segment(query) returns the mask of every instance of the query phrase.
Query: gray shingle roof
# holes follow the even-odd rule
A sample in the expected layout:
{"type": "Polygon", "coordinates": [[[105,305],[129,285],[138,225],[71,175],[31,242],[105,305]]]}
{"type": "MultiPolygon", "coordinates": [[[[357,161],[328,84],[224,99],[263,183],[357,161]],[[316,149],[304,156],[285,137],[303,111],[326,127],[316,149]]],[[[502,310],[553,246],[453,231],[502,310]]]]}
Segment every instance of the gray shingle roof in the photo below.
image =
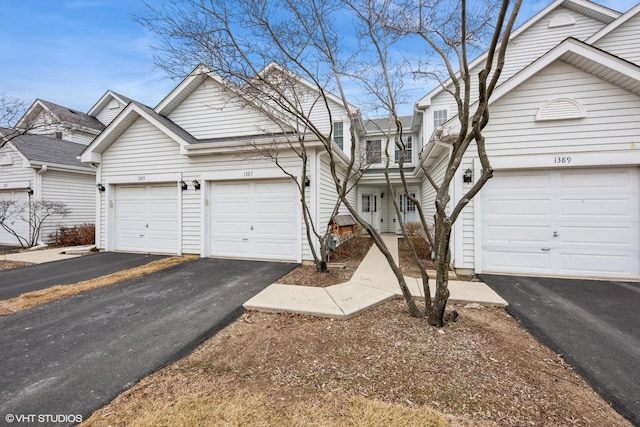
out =
{"type": "Polygon", "coordinates": [[[87,128],[93,129],[97,131],[102,131],[105,127],[98,119],[85,113],[62,106],[51,102],[40,99],[39,101],[47,107],[63,122],[87,128]]]}
{"type": "Polygon", "coordinates": [[[24,156],[30,161],[38,163],[62,165],[82,168],[88,170],[92,170],[89,166],[80,162],[76,157],[78,157],[86,145],[79,144],[64,140],[38,135],[25,134],[14,138],[11,142],[20,152],[24,156]]]}
{"type": "MultiPolygon", "coordinates": [[[[391,129],[395,130],[395,127],[391,118],[378,118],[376,119],[369,119],[365,120],[364,125],[366,133],[378,133],[385,132],[391,129]]],[[[410,130],[411,128],[412,116],[400,116],[399,118],[404,130],[410,130]]]]}

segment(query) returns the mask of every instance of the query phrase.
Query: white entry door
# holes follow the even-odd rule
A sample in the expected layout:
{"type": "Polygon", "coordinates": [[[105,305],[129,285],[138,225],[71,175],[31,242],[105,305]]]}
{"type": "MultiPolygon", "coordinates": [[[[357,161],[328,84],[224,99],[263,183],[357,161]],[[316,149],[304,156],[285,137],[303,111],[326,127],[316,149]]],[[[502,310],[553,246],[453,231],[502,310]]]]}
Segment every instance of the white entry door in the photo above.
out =
{"type": "Polygon", "coordinates": [[[363,218],[364,219],[373,226],[374,229],[379,230],[378,203],[378,194],[372,193],[363,193],[361,196],[360,213],[363,218]]]}
{"type": "Polygon", "coordinates": [[[615,278],[640,278],[640,205],[637,168],[611,168],[607,169],[586,169],[498,172],[482,191],[482,272],[492,272],[615,278]]]}
{"type": "MultiPolygon", "coordinates": [[[[399,206],[403,221],[406,225],[408,223],[419,222],[416,205],[413,201],[409,199],[405,193],[401,193],[398,197],[399,206]]],[[[399,221],[396,221],[396,232],[401,233],[399,221]]],[[[415,198],[417,193],[411,192],[411,196],[415,198]]]]}
{"type": "Polygon", "coordinates": [[[150,184],[148,185],[118,185],[115,189],[114,223],[115,229],[115,250],[123,251],[177,254],[179,248],[178,235],[178,188],[176,184],[150,184]]]}
{"type": "Polygon", "coordinates": [[[299,237],[302,231],[298,218],[298,198],[294,184],[289,180],[258,180],[253,181],[215,182],[210,186],[210,255],[215,256],[235,258],[294,261],[298,260],[299,244],[299,237]]]}
{"type": "MultiPolygon", "coordinates": [[[[22,189],[18,190],[6,190],[0,191],[0,200],[15,201],[21,205],[22,205],[28,201],[28,194],[26,189],[22,189]]],[[[9,226],[22,237],[28,238],[29,231],[29,227],[27,222],[17,218],[13,218],[8,221],[9,226]]],[[[6,244],[16,246],[20,244],[17,238],[2,227],[0,227],[0,244],[6,244]]]]}

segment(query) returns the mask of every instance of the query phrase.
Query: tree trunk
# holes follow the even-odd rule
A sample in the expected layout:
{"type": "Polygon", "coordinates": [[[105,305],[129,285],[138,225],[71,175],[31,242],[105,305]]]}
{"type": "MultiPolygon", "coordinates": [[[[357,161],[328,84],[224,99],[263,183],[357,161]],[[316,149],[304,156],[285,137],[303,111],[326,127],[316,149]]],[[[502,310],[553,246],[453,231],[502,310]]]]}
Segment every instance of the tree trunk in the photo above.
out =
{"type": "Polygon", "coordinates": [[[444,319],[447,301],[450,295],[448,287],[448,274],[450,266],[450,248],[449,248],[452,226],[449,218],[436,218],[436,287],[435,296],[432,301],[431,310],[428,310],[428,321],[430,325],[438,327],[443,327],[445,323],[444,319]]]}

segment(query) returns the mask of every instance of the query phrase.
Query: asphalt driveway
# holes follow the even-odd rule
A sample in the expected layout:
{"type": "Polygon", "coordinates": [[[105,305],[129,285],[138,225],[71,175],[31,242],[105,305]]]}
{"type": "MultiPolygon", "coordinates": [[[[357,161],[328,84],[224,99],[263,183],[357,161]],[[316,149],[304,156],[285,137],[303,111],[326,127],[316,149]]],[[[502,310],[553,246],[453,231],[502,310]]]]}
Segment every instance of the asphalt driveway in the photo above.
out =
{"type": "Polygon", "coordinates": [[[554,351],[562,355],[591,385],[597,392],[613,405],[616,410],[635,424],[640,426],[640,314],[640,283],[610,281],[481,275],[483,281],[509,302],[508,311],[515,317],[535,336],[554,351]]]}
{"type": "Polygon", "coordinates": [[[242,304],[271,283],[294,268],[293,264],[212,259],[200,259],[178,265],[165,270],[0,318],[0,373],[0,419],[4,420],[7,414],[80,414],[85,418],[146,375],[185,355],[242,313],[242,304]]]}
{"type": "Polygon", "coordinates": [[[126,269],[143,265],[166,256],[158,255],[106,252],[100,252],[53,262],[38,264],[12,269],[0,271],[0,300],[16,297],[23,293],[35,291],[56,285],[67,285],[117,272],[126,269]]]}

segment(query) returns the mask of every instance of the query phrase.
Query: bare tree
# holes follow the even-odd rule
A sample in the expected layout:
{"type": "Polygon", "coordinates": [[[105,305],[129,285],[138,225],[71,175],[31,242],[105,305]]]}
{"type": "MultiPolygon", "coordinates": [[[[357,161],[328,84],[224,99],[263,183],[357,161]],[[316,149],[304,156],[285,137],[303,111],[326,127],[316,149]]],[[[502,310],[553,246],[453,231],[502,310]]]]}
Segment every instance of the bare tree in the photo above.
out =
{"type": "Polygon", "coordinates": [[[37,245],[39,241],[42,228],[46,222],[56,216],[61,218],[69,215],[70,210],[64,202],[58,201],[46,201],[48,200],[19,202],[14,200],[0,200],[0,226],[15,237],[23,248],[29,248],[37,245]],[[20,223],[26,223],[28,229],[26,234],[22,234],[18,228],[20,223]]]}
{"type": "MultiPolygon", "coordinates": [[[[487,156],[482,132],[489,120],[488,102],[500,76],[509,37],[522,0],[483,1],[335,0],[320,0],[271,2],[251,0],[183,0],[161,8],[151,9],[137,20],[159,35],[161,40],[156,49],[156,64],[174,75],[181,75],[195,63],[204,63],[257,108],[287,123],[306,149],[319,146],[328,155],[336,196],[365,229],[386,258],[397,279],[412,316],[427,316],[430,324],[442,327],[449,293],[447,273],[451,262],[450,241],[452,227],[464,207],[491,177],[492,169],[487,156]],[[419,209],[420,222],[436,254],[437,270],[435,300],[429,297],[429,278],[408,238],[404,224],[400,228],[411,249],[414,260],[421,268],[426,298],[426,311],[418,309],[400,269],[378,231],[362,217],[350,202],[348,194],[366,166],[359,161],[362,154],[356,129],[361,118],[349,101],[346,86],[356,80],[361,90],[371,95],[369,99],[378,111],[384,111],[394,122],[385,147],[387,166],[385,172],[389,190],[393,191],[389,174],[390,149],[399,149],[402,184],[406,193],[419,209]],[[423,66],[437,56],[450,80],[442,87],[455,98],[458,109],[458,132],[451,143],[452,151],[444,179],[438,183],[427,169],[423,171],[437,195],[434,224],[431,228],[418,201],[408,191],[402,160],[404,156],[403,130],[398,113],[398,105],[402,100],[402,79],[406,72],[441,76],[437,69],[428,72],[423,66]],[[477,150],[483,169],[481,176],[461,200],[452,205],[449,188],[464,155],[472,144],[477,150]],[[332,128],[320,127],[315,118],[323,112],[332,124],[332,106],[336,99],[330,93],[336,92],[338,101],[349,114],[350,146],[346,158],[332,142],[332,128]],[[485,40],[489,39],[489,52],[476,77],[471,75],[469,51],[476,44],[485,40]],[[411,66],[397,59],[400,43],[421,44],[421,60],[411,66]],[[345,35],[345,16],[349,17],[359,32],[345,35]],[[360,43],[343,43],[345,36],[357,39],[360,43]],[[284,68],[265,68],[272,60],[284,68]],[[474,13],[467,13],[468,4],[474,5],[474,13]]],[[[394,196],[394,207],[400,219],[399,207],[394,196]]]]}

